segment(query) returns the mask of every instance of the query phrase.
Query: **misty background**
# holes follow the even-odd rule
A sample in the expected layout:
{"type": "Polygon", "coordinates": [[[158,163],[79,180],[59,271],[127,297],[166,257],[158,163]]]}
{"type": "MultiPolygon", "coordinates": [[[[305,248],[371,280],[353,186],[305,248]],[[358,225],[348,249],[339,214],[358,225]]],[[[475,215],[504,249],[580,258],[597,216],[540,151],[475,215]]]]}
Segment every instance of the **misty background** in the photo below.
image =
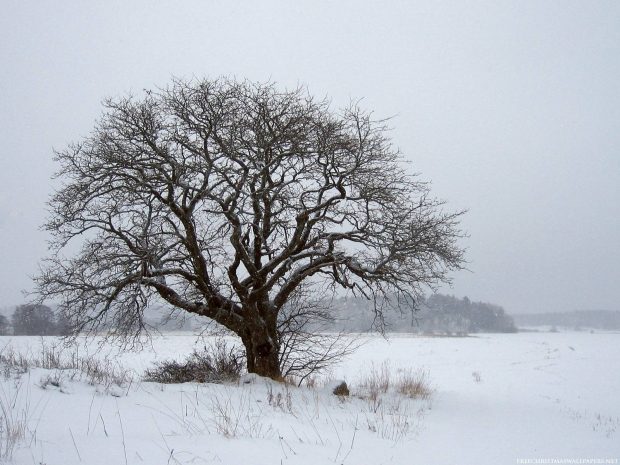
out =
{"type": "Polygon", "coordinates": [[[0,140],[0,307],[20,304],[41,259],[47,252],[46,236],[38,230],[46,214],[45,203],[54,188],[53,148],[59,149],[89,133],[101,111],[102,98],[167,85],[173,76],[214,78],[223,75],[262,81],[271,80],[286,88],[305,84],[313,95],[330,97],[335,108],[362,97],[361,107],[373,110],[377,117],[392,117],[392,137],[415,173],[432,182],[432,194],[447,201],[450,210],[469,209],[462,219],[469,270],[454,274],[452,287],[440,292],[501,305],[511,314],[582,310],[619,310],[620,251],[620,3],[614,1],[436,2],[431,3],[354,1],[269,1],[259,2],[189,1],[27,2],[3,0],[0,18],[0,140]]]}

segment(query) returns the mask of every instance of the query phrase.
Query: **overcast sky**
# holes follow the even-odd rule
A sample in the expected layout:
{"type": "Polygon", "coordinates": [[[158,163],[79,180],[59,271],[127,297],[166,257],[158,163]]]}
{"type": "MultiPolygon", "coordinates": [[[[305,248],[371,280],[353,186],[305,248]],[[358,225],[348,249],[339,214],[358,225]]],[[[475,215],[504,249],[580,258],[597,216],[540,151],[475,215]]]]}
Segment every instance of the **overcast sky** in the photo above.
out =
{"type": "Polygon", "coordinates": [[[172,77],[215,77],[224,75],[263,81],[270,79],[286,87],[306,84],[312,94],[330,96],[336,107],[358,98],[378,116],[394,116],[392,139],[422,178],[432,181],[434,195],[447,200],[452,209],[470,209],[461,223],[471,236],[464,242],[471,271],[454,274],[454,285],[443,292],[501,304],[511,313],[584,309],[620,309],[620,1],[490,1],[486,2],[256,1],[3,1],[0,21],[0,306],[19,304],[47,248],[45,235],[37,229],[45,217],[45,201],[52,191],[53,151],[87,134],[100,113],[102,98],[167,84],[172,77]]]}

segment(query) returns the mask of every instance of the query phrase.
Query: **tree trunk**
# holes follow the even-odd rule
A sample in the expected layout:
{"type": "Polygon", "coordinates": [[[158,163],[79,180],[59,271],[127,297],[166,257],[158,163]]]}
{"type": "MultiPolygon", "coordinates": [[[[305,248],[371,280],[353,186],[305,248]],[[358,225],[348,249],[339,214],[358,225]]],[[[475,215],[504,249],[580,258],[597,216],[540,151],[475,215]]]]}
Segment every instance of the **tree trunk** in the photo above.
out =
{"type": "Polygon", "coordinates": [[[267,377],[276,380],[281,380],[282,376],[279,364],[279,350],[275,342],[275,338],[271,337],[267,334],[254,333],[246,337],[242,337],[242,341],[245,347],[247,359],[247,366],[248,372],[267,377]]]}

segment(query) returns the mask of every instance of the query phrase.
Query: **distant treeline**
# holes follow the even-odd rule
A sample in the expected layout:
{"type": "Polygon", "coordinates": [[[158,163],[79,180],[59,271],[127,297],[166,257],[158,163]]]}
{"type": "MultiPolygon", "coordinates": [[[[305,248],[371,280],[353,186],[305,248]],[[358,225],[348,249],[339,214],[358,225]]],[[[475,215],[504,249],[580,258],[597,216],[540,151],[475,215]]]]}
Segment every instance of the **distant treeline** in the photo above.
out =
{"type": "Polygon", "coordinates": [[[514,319],[518,326],[551,326],[575,329],[590,328],[595,329],[620,330],[620,311],[590,310],[592,311],[577,311],[558,313],[524,314],[514,315],[514,319]]]}
{"type": "MultiPolygon", "coordinates": [[[[438,294],[434,294],[428,297],[422,297],[414,302],[406,302],[386,304],[379,307],[385,324],[385,330],[391,332],[408,332],[450,334],[463,334],[485,332],[516,332],[516,327],[511,317],[507,315],[502,307],[494,304],[479,302],[473,302],[467,297],[460,299],[453,296],[438,294]]],[[[375,318],[371,305],[367,300],[350,297],[335,299],[332,304],[336,319],[333,323],[333,329],[344,331],[366,332],[378,327],[379,320],[375,318]]]]}
{"type": "Polygon", "coordinates": [[[35,335],[39,336],[54,335],[67,335],[69,332],[69,324],[62,316],[58,315],[48,306],[35,304],[18,305],[14,310],[10,318],[8,318],[4,315],[0,315],[0,335],[35,335]]]}
{"type": "MultiPolygon", "coordinates": [[[[316,303],[328,317],[315,326],[308,326],[309,330],[322,331],[367,332],[382,329],[388,332],[409,332],[436,334],[454,334],[459,335],[483,332],[516,332],[516,327],[512,318],[506,314],[503,308],[494,304],[470,301],[467,297],[460,299],[450,295],[435,294],[428,297],[422,297],[414,301],[401,302],[397,305],[395,301],[379,302],[378,310],[382,318],[377,318],[372,303],[364,298],[342,297],[316,303]]],[[[29,335],[63,335],[69,333],[69,325],[50,308],[44,305],[23,305],[16,307],[10,320],[0,315],[0,334],[29,335]]],[[[185,312],[170,312],[163,308],[150,308],[145,315],[145,323],[148,327],[162,331],[194,331],[203,329],[209,323],[207,319],[186,314],[185,312]]]]}

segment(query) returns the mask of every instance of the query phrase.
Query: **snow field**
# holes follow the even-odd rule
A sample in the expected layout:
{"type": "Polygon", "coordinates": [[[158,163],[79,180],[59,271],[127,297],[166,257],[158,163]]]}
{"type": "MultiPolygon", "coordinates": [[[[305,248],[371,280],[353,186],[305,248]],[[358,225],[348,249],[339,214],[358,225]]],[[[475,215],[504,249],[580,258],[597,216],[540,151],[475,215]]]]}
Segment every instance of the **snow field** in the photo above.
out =
{"type": "MultiPolygon", "coordinates": [[[[90,357],[133,372],[133,382],[118,386],[111,381],[95,382],[79,370],[46,370],[32,367],[26,375],[1,376],[0,399],[15,423],[27,423],[23,440],[15,446],[12,461],[17,464],[196,464],[211,463],[234,464],[383,464],[517,463],[518,458],[620,458],[620,363],[620,334],[576,332],[501,334],[461,338],[436,338],[396,335],[386,340],[377,336],[364,336],[358,351],[310,387],[288,386],[260,378],[249,384],[215,385],[190,383],[175,385],[140,382],[140,374],[156,360],[183,358],[203,342],[188,334],[167,334],[153,338],[151,345],[140,352],[120,351],[112,347],[98,348],[94,340],[79,346],[80,357],[90,357]],[[414,399],[398,392],[405,380],[421,380],[433,393],[414,399]],[[321,386],[328,380],[346,379],[353,395],[342,400],[321,386]]],[[[16,352],[33,355],[57,342],[54,338],[2,337],[0,348],[12,347],[16,352]]]]}

